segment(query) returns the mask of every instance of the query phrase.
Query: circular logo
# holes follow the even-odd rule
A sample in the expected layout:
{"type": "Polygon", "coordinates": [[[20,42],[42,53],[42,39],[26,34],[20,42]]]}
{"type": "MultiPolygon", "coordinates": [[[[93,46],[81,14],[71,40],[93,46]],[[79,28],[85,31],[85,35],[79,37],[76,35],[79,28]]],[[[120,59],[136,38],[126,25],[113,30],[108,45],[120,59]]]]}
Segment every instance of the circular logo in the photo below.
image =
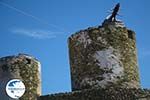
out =
{"type": "Polygon", "coordinates": [[[8,95],[9,96],[14,99],[17,99],[21,97],[25,92],[25,86],[23,82],[21,80],[17,79],[13,79],[9,81],[6,86],[6,91],[8,95]]]}

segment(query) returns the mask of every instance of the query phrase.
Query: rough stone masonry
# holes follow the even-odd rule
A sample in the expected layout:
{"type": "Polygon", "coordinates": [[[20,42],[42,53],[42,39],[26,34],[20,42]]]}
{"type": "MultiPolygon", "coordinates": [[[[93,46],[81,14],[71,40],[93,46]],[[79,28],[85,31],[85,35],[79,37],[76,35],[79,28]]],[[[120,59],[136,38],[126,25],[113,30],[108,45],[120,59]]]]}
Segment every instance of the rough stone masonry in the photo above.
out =
{"type": "Polygon", "coordinates": [[[135,34],[136,33],[131,30],[126,28],[123,23],[119,21],[111,22],[110,23],[107,19],[103,22],[102,26],[97,27],[93,27],[77,32],[69,37],[68,41],[69,45],[69,49],[71,70],[71,76],[72,88],[73,92],[65,93],[61,93],[42,96],[39,97],[38,100],[150,100],[150,90],[148,89],[144,89],[140,88],[140,84],[139,73],[137,62],[136,43],[135,34]]]}
{"type": "MultiPolygon", "coordinates": [[[[9,79],[13,77],[22,79],[27,87],[27,91],[25,95],[20,100],[37,100],[35,99],[42,100],[150,100],[150,89],[144,89],[140,88],[140,83],[137,60],[136,45],[135,32],[129,29],[124,26],[123,22],[119,21],[106,19],[101,26],[97,27],[93,27],[77,32],[69,37],[68,41],[69,47],[69,51],[71,74],[71,78],[72,88],[73,92],[67,93],[62,93],[40,96],[36,98],[40,93],[38,90],[39,82],[39,77],[38,64],[35,59],[28,59],[31,57],[24,55],[20,55],[16,57],[5,57],[0,59],[0,81],[4,82],[9,79]]],[[[5,96],[5,94],[0,94],[0,98],[1,97],[5,96]]],[[[4,87],[3,83],[0,83],[0,86],[4,87]]],[[[111,19],[113,18],[115,19],[115,16],[113,16],[111,19]]]]}
{"type": "Polygon", "coordinates": [[[22,80],[25,85],[26,90],[24,95],[18,100],[36,100],[37,96],[40,96],[41,94],[41,82],[40,71],[40,67],[41,67],[39,62],[33,57],[25,54],[20,54],[16,56],[9,56],[0,58],[0,100],[15,100],[11,98],[6,94],[6,86],[7,82],[13,79],[17,79],[22,80]]]}
{"type": "Polygon", "coordinates": [[[82,30],[74,34],[70,37],[69,38],[69,52],[70,56],[71,74],[72,86],[72,90],[78,90],[94,88],[99,87],[105,88],[112,87],[137,88],[140,88],[139,75],[137,62],[135,33],[131,30],[124,27],[123,23],[119,22],[112,22],[108,23],[105,21],[102,26],[99,27],[89,28],[85,30],[82,30]]]}
{"type": "Polygon", "coordinates": [[[140,88],[140,84],[138,64],[137,60],[136,43],[135,32],[125,27],[124,23],[115,19],[115,18],[119,9],[119,5],[118,3],[115,8],[118,10],[114,9],[114,13],[113,17],[109,17],[108,19],[105,19],[101,26],[88,28],[89,29],[82,30],[73,34],[68,38],[69,50],[70,65],[71,73],[72,92],[68,93],[63,93],[40,96],[37,100],[150,100],[150,89],[144,89],[140,88]]]}

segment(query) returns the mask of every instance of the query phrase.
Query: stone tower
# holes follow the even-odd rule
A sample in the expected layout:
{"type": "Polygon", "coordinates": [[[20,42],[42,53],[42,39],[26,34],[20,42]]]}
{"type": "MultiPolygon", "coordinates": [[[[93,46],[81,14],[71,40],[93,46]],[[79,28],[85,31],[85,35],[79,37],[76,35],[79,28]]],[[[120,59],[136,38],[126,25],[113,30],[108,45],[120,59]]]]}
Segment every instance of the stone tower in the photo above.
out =
{"type": "Polygon", "coordinates": [[[127,29],[121,21],[110,22],[106,19],[103,23],[102,26],[91,28],[86,29],[78,32],[69,37],[69,52],[70,56],[71,74],[72,90],[79,90],[95,88],[99,87],[104,88],[112,87],[133,88],[138,88],[140,87],[139,76],[137,60],[136,45],[135,32],[129,29],[127,29]]]}
{"type": "Polygon", "coordinates": [[[150,89],[144,89],[140,88],[140,83],[138,65],[137,59],[136,44],[135,32],[125,27],[124,23],[116,19],[116,15],[117,15],[119,10],[120,4],[118,3],[114,8],[111,16],[105,19],[101,26],[88,28],[77,32],[71,35],[68,39],[69,51],[69,55],[71,74],[72,92],[47,95],[38,97],[38,100],[150,100],[150,89]]]}
{"type": "Polygon", "coordinates": [[[34,57],[24,54],[20,54],[16,56],[9,56],[1,58],[0,59],[0,100],[15,100],[11,98],[6,94],[6,85],[8,81],[14,79],[18,79],[22,80],[22,81],[25,85],[26,90],[25,93],[19,100],[36,100],[37,96],[40,96],[41,94],[41,77],[40,75],[41,71],[40,64],[34,57]]]}
{"type": "Polygon", "coordinates": [[[139,76],[137,60],[136,45],[135,33],[131,30],[126,28],[123,23],[119,21],[117,21],[109,22],[111,21],[106,19],[101,26],[97,27],[94,27],[79,31],[72,35],[68,38],[69,48],[71,71],[72,92],[66,93],[60,93],[40,96],[37,100],[150,100],[150,90],[148,89],[144,89],[140,88],[139,76]]]}

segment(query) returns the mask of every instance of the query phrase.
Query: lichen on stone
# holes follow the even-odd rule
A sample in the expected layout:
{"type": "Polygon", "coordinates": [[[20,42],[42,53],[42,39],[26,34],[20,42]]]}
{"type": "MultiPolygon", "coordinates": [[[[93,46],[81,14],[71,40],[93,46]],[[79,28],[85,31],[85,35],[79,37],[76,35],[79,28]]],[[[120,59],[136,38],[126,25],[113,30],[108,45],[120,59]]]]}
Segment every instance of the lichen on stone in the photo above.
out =
{"type": "MultiPolygon", "coordinates": [[[[42,67],[39,64],[39,63],[36,59],[31,56],[23,54],[20,54],[16,56],[11,56],[0,58],[0,80],[6,81],[2,84],[0,84],[0,86],[4,86],[0,88],[5,89],[4,85],[5,86],[9,80],[14,79],[18,79],[22,80],[25,85],[26,90],[24,95],[19,99],[22,100],[34,100],[39,96],[41,95],[41,91],[40,84],[41,86],[40,75],[40,68],[38,67],[42,67]]],[[[8,95],[7,98],[6,98],[6,94],[3,94],[4,99],[8,99],[8,95]]]]}
{"type": "Polygon", "coordinates": [[[125,27],[116,26],[112,25],[106,25],[98,27],[90,28],[78,32],[74,34],[70,37],[69,38],[68,43],[69,41],[69,48],[70,60],[71,70],[72,88],[73,90],[77,90],[90,88],[95,87],[101,87],[112,86],[112,85],[116,86],[132,88],[139,88],[139,77],[137,61],[135,39],[134,37],[135,33],[125,27]],[[132,33],[132,36],[128,35],[132,33]]]}
{"type": "Polygon", "coordinates": [[[111,88],[102,89],[102,88],[82,90],[81,91],[77,91],[66,93],[62,93],[47,95],[42,96],[37,99],[40,100],[150,100],[150,90],[146,89],[139,89],[131,88],[133,89],[121,88],[117,88],[109,87],[111,88]]]}

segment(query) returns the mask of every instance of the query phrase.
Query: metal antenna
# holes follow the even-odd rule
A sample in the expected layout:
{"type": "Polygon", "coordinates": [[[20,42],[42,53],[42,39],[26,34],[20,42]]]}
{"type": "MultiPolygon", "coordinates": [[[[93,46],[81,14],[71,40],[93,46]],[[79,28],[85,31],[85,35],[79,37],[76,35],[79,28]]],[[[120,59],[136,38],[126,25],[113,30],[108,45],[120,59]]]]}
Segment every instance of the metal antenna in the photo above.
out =
{"type": "Polygon", "coordinates": [[[113,10],[112,14],[111,15],[108,19],[108,20],[112,21],[116,21],[116,17],[118,14],[120,6],[120,3],[117,3],[113,10]]]}

